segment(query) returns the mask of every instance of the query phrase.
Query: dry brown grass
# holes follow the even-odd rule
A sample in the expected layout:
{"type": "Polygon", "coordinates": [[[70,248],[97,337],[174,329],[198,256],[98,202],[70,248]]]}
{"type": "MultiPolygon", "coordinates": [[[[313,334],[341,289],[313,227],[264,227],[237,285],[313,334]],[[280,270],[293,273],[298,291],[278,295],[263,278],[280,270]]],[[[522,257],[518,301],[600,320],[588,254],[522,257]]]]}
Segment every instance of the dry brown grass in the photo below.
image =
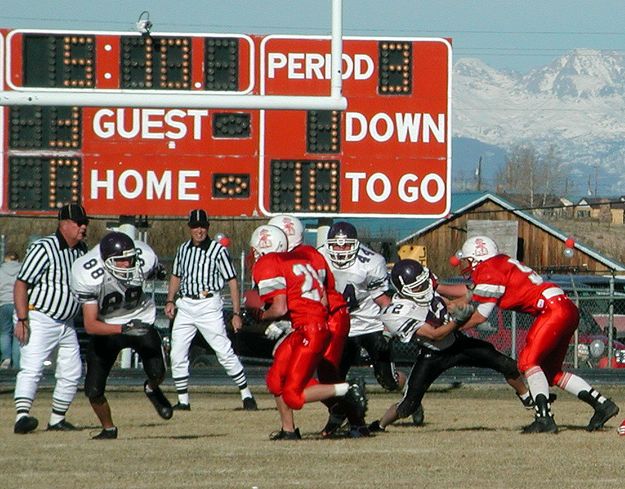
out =
{"type": "MultiPolygon", "coordinates": [[[[71,409],[69,419],[84,429],[70,433],[55,433],[39,430],[26,436],[12,434],[13,410],[11,393],[0,394],[2,418],[0,452],[3,485],[13,488],[137,488],[259,488],[454,488],[604,488],[622,486],[622,459],[624,439],[617,436],[615,429],[622,417],[611,420],[604,431],[587,434],[583,429],[590,415],[589,407],[562,393],[554,408],[562,431],[557,435],[521,435],[518,430],[532,418],[506,387],[467,387],[445,392],[440,388],[425,398],[426,426],[417,428],[407,424],[390,427],[386,433],[367,439],[320,440],[315,433],[325,423],[325,413],[320,406],[306,406],[296,417],[305,439],[295,442],[270,442],[267,435],[278,426],[272,399],[266,394],[258,394],[259,412],[245,412],[240,409],[240,399],[231,389],[210,388],[210,392],[192,392],[192,412],[177,413],[170,422],[159,419],[141,392],[110,392],[109,397],[121,437],[115,441],[91,441],[90,436],[98,431],[96,419],[81,393],[71,409]]],[[[370,395],[369,417],[374,420],[397,396],[376,391],[370,395]]],[[[33,412],[45,427],[50,403],[50,392],[41,392],[33,412]]],[[[622,390],[603,388],[620,405],[625,405],[622,390]]]]}

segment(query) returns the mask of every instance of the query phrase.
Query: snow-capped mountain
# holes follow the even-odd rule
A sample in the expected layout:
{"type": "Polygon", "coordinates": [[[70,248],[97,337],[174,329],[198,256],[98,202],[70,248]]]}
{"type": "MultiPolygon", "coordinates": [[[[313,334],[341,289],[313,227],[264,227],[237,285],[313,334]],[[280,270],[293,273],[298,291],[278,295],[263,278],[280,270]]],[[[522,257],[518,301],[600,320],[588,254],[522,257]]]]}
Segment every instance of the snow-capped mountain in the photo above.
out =
{"type": "MultiPolygon", "coordinates": [[[[578,49],[556,59],[549,65],[535,69],[525,74],[497,70],[476,59],[462,58],[455,63],[453,81],[453,126],[454,138],[476,140],[508,151],[514,144],[530,142],[540,151],[553,144],[557,147],[571,175],[582,186],[589,175],[597,175],[599,194],[625,194],[625,55],[619,52],[612,52],[578,49]]],[[[454,163],[461,156],[455,148],[454,163]]]]}

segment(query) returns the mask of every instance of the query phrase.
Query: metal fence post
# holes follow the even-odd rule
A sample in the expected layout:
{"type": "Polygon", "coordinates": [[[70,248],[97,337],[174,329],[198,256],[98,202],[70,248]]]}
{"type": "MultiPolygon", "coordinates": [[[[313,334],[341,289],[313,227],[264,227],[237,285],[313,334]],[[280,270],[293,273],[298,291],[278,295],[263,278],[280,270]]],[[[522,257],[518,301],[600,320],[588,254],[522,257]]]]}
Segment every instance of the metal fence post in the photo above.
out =
{"type": "Polygon", "coordinates": [[[614,273],[613,271],[609,281],[609,294],[608,317],[608,365],[611,369],[612,365],[612,361],[614,353],[613,351],[614,321],[614,304],[615,284],[614,273]]]}

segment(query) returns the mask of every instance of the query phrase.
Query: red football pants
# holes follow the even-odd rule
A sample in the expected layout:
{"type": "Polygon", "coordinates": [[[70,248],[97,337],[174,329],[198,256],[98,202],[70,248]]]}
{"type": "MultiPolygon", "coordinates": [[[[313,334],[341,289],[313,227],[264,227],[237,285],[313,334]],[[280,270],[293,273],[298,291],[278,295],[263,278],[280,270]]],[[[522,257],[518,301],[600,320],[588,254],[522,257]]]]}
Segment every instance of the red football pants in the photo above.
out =
{"type": "Polygon", "coordinates": [[[274,361],[266,376],[266,383],[269,391],[275,396],[282,396],[285,403],[292,409],[300,410],[305,402],[303,392],[312,379],[330,339],[330,333],[326,324],[301,326],[287,336],[275,352],[274,361]]]}
{"type": "Polygon", "coordinates": [[[550,385],[556,385],[563,374],[561,368],[568,349],[571,338],[579,324],[579,311],[575,304],[564,294],[547,300],[543,310],[536,318],[529,331],[526,340],[526,345],[520,353],[518,361],[519,371],[524,372],[537,365],[543,370],[550,385]]]}

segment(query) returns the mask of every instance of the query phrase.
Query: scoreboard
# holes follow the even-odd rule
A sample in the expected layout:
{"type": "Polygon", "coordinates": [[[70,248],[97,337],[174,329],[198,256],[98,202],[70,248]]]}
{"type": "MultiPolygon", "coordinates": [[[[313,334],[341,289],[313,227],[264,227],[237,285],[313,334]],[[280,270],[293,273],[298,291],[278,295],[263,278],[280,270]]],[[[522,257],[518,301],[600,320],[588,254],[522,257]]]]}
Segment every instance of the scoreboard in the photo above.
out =
{"type": "MultiPolygon", "coordinates": [[[[180,106],[163,108],[54,106],[0,106],[3,184],[0,213],[32,214],[54,212],[60,206],[70,201],[82,202],[91,215],[183,215],[198,206],[217,216],[248,216],[290,213],[302,216],[372,216],[439,217],[449,211],[451,162],[450,154],[451,44],[440,38],[347,38],[343,39],[342,75],[343,93],[349,103],[346,111],[202,109],[180,106]]],[[[89,93],[140,93],[155,97],[174,94],[319,96],[330,93],[331,38],[312,36],[197,34],[152,34],[68,31],[0,30],[0,86],[6,91],[89,93]]]]}

